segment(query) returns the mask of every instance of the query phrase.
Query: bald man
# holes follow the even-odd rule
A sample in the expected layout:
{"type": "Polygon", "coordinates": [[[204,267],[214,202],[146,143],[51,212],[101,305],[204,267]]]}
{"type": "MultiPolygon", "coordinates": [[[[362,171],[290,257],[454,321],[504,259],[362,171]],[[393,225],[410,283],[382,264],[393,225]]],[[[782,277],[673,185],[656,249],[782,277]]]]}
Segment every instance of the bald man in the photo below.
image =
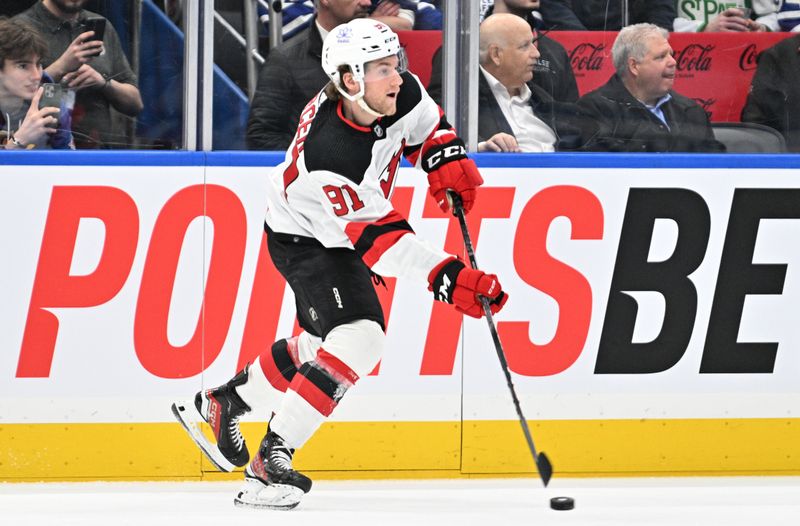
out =
{"type": "MultiPolygon", "coordinates": [[[[576,80],[570,64],[570,58],[566,50],[561,44],[540,32],[537,47],[541,55],[536,64],[534,78],[534,83],[543,88],[555,99],[567,102],[575,102],[579,97],[579,93],[576,80]]],[[[493,0],[493,5],[489,5],[485,13],[485,17],[495,14],[504,13],[510,13],[525,19],[533,31],[542,28],[543,22],[539,11],[541,0],[493,0]]]]}
{"type": "Polygon", "coordinates": [[[548,152],[581,149],[586,138],[591,136],[591,130],[582,129],[581,117],[575,104],[555,101],[545,90],[533,83],[535,65],[540,55],[537,46],[537,40],[526,21],[518,16],[506,13],[498,13],[487,17],[480,26],[479,74],[479,152],[548,152]]]}
{"type": "MultiPolygon", "coordinates": [[[[576,102],[579,97],[579,93],[576,80],[570,64],[570,58],[565,48],[556,41],[541,33],[537,37],[536,46],[540,54],[534,69],[533,83],[541,87],[555,100],[567,102],[576,102]]],[[[531,10],[538,8],[539,0],[491,0],[494,5],[488,5],[484,19],[493,14],[510,13],[523,18],[529,25],[532,31],[536,30],[538,19],[533,16],[531,10]]],[[[431,73],[427,91],[435,101],[442,104],[442,49],[440,46],[433,55],[431,73]]]]}

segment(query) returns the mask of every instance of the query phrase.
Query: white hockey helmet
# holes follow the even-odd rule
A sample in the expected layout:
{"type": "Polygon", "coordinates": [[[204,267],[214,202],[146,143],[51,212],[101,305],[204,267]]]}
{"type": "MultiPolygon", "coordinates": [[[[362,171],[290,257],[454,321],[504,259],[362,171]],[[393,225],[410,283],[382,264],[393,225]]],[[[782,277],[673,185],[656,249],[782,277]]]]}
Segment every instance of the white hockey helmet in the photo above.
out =
{"type": "Polygon", "coordinates": [[[369,62],[394,55],[400,59],[399,71],[404,71],[407,65],[404,52],[400,45],[398,36],[390,27],[378,21],[367,18],[358,18],[338,26],[330,31],[324,42],[322,52],[322,68],[343,96],[350,100],[355,101],[363,97],[365,89],[364,81],[365,65],[369,62]],[[360,85],[359,92],[354,95],[347,92],[342,85],[339,70],[342,65],[348,65],[355,79],[360,85]]]}

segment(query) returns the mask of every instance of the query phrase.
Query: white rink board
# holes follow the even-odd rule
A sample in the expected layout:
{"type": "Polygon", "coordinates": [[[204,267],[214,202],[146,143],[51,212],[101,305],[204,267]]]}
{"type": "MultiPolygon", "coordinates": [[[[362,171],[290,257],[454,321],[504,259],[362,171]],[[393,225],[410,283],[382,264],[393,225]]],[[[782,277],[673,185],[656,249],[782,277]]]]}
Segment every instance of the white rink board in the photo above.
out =
{"type": "MultiPolygon", "coordinates": [[[[265,175],[269,168],[204,166],[5,166],[0,167],[0,245],[10,257],[3,258],[0,286],[5,298],[0,307],[0,423],[65,422],[169,422],[169,400],[226,381],[235,371],[245,332],[262,234],[265,175]],[[246,222],[243,264],[233,274],[241,274],[230,321],[212,328],[225,334],[224,342],[198,372],[185,377],[160,377],[143,364],[134,336],[137,322],[146,335],[155,329],[137,317],[140,289],[157,219],[176,195],[207,183],[240,203],[246,222]],[[137,235],[127,242],[136,249],[118,292],[92,306],[42,305],[59,320],[50,370],[43,377],[17,374],[52,193],[55,186],[79,191],[94,186],[109,188],[131,199],[139,222],[137,235]]],[[[591,315],[583,328],[587,334],[574,362],[564,370],[544,376],[514,374],[514,380],[529,418],[552,419],[796,417],[800,396],[796,376],[800,338],[795,307],[800,299],[800,220],[772,219],[760,221],[753,259],[756,264],[786,264],[782,293],[746,296],[738,342],[777,342],[774,369],[768,373],[703,374],[699,372],[735,189],[799,189],[798,170],[769,169],[483,168],[485,182],[480,199],[492,203],[492,216],[481,222],[476,254],[481,267],[498,274],[511,299],[496,319],[502,332],[508,322],[529,322],[528,338],[538,345],[547,345],[555,334],[561,312],[555,299],[522,279],[536,271],[532,262],[513,257],[526,240],[516,239],[525,207],[543,192],[566,186],[594,199],[602,212],[601,233],[592,239],[570,239],[572,223],[564,217],[553,220],[547,231],[546,253],[583,276],[591,291],[591,315]],[[690,190],[699,196],[709,211],[710,229],[705,256],[690,278],[697,292],[697,311],[691,338],[679,362],[662,372],[642,374],[596,374],[595,368],[630,188],[690,190]]],[[[431,325],[433,301],[425,283],[398,281],[387,331],[387,349],[378,375],[364,378],[346,397],[332,419],[344,421],[441,421],[515,419],[485,322],[469,319],[453,356],[444,358],[449,350],[425,343],[430,334],[453,328],[431,325]],[[451,370],[435,374],[421,373],[422,364],[433,357],[451,365],[451,370]]],[[[177,348],[190,342],[197,322],[215,229],[212,220],[202,221],[203,200],[191,194],[185,206],[198,212],[179,239],[175,280],[160,285],[172,294],[165,336],[177,348]]],[[[440,246],[446,242],[448,219],[425,211],[428,184],[423,173],[404,167],[396,190],[412,195],[409,221],[419,235],[440,246]]],[[[107,230],[100,218],[82,218],[71,251],[70,276],[89,276],[98,268],[107,230]]],[[[653,294],[641,296],[634,337],[644,342],[658,335],[664,315],[663,300],[653,294]]],[[[677,228],[666,219],[656,224],[649,253],[653,261],[668,259],[676,244],[677,228]]],[[[289,292],[280,299],[279,336],[287,335],[294,323],[293,301],[289,292]]],[[[27,350],[41,359],[41,348],[27,350]]]]}

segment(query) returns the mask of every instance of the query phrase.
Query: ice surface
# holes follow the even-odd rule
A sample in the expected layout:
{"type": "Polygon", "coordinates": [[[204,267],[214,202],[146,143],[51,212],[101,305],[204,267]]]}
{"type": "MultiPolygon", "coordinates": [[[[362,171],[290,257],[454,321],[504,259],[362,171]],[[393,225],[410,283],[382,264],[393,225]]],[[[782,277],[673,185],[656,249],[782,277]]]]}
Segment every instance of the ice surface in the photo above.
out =
{"type": "Polygon", "coordinates": [[[543,489],[538,479],[387,481],[318,481],[299,507],[291,511],[244,510],[233,506],[232,499],[240,483],[234,482],[52,483],[0,483],[0,525],[83,526],[133,525],[140,526],[283,526],[302,525],[325,526],[392,526],[461,525],[500,526],[522,525],[705,526],[800,526],[800,477],[736,477],[730,478],[579,479],[554,479],[549,488],[543,489]],[[577,502],[573,511],[554,511],[549,508],[549,498],[560,495],[572,496],[577,502]]]}

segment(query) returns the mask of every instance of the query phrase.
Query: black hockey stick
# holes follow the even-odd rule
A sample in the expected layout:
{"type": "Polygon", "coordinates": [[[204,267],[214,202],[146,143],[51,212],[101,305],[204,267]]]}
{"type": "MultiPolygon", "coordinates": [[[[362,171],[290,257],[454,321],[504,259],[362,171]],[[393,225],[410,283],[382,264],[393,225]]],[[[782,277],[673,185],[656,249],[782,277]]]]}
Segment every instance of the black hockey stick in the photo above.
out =
{"type": "MultiPolygon", "coordinates": [[[[494,321],[488,299],[483,296],[479,296],[495,347],[496,352],[507,381],[508,386],[522,429],[542,482],[546,488],[553,474],[552,465],[544,452],[537,453],[527,422],[522,412],[521,406],[515,391],[505,355],[494,321]]],[[[472,269],[478,268],[470,235],[467,226],[462,201],[459,195],[453,192],[448,192],[448,197],[452,206],[453,213],[458,219],[461,229],[464,242],[472,269]]]]}

